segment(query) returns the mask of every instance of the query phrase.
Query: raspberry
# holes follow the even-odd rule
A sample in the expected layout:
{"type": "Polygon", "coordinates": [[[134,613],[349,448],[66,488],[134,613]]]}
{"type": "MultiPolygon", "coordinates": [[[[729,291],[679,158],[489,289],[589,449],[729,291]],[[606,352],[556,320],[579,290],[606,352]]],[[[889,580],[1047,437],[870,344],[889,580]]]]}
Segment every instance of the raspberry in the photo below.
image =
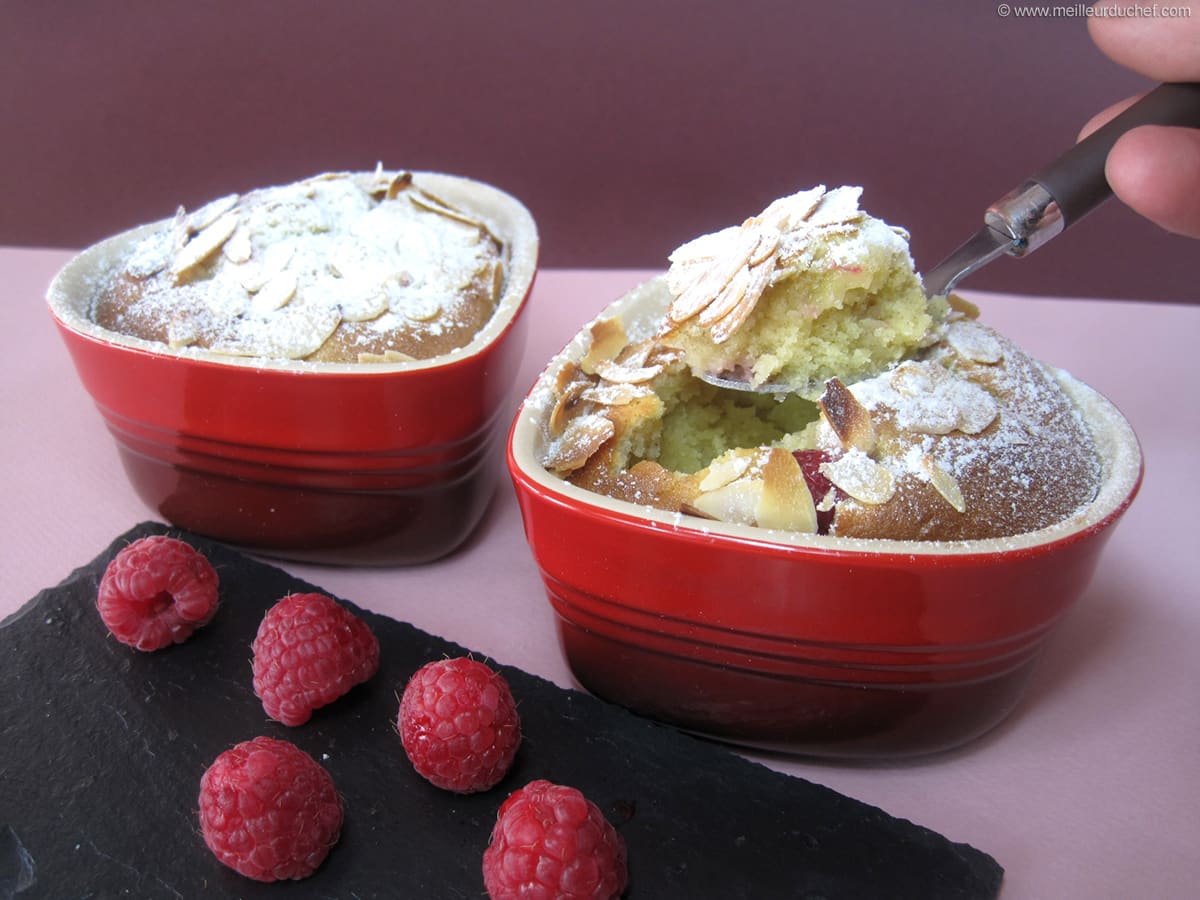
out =
{"type": "Polygon", "coordinates": [[[592,898],[603,900],[619,897],[628,884],[625,842],[596,806],[577,789],[537,779],[512,794],[501,806],[488,848],[483,855],[483,876],[488,895],[494,900],[514,898],[592,898]]]}
{"type": "Polygon", "coordinates": [[[511,766],[521,740],[520,721],[511,691],[503,677],[483,663],[466,657],[435,661],[425,665],[412,676],[402,696],[398,719],[398,728],[404,749],[417,772],[437,787],[459,793],[472,793],[488,790],[500,781],[511,766]]]}
{"type": "Polygon", "coordinates": [[[313,710],[333,702],[355,686],[370,679],[378,670],[380,653],[378,641],[366,623],[332,599],[321,593],[291,594],[280,600],[265,614],[253,643],[253,687],[269,717],[289,726],[298,726],[309,720],[313,710]]]}
{"type": "Polygon", "coordinates": [[[116,639],[141,651],[151,651],[185,641],[195,630],[211,621],[218,607],[218,575],[203,554],[183,541],[162,535],[140,538],[122,549],[108,565],[101,579],[97,597],[97,607],[104,624],[116,639]]]}
{"type": "Polygon", "coordinates": [[[818,534],[828,534],[836,511],[836,503],[846,496],[828,478],[820,469],[821,465],[831,460],[831,455],[822,449],[793,451],[793,455],[800,465],[814,502],[819,505],[829,492],[833,491],[832,504],[829,509],[817,511],[818,534]]]}
{"type": "Polygon", "coordinates": [[[203,839],[219,861],[250,879],[267,882],[308,877],[315,871],[339,839],[343,818],[341,801],[330,774],[302,750],[289,742],[263,736],[241,743],[221,753],[202,776],[199,798],[199,814],[203,839]]]}

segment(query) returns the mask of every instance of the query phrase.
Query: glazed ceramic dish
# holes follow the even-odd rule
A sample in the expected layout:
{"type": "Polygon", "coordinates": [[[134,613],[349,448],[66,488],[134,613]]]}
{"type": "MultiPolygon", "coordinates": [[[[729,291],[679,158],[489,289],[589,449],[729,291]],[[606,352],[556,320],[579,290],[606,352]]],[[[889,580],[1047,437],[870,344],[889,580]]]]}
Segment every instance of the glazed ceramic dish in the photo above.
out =
{"type": "Polygon", "coordinates": [[[507,404],[524,343],[523,310],[537,270],[538,236],[531,215],[518,200],[488,185],[455,176],[416,172],[416,183],[484,219],[508,248],[507,274],[495,314],[468,345],[432,359],[364,364],[275,361],[224,355],[193,348],[177,350],[103,329],[88,318],[91,300],[100,276],[139,239],[164,223],[156,223],[116,236],[85,250],[58,274],[47,293],[50,309],[82,381],[113,435],[132,486],[151,509],[173,524],[243,547],[276,555],[337,563],[386,564],[425,562],[451,552],[472,532],[493,492],[500,468],[493,463],[507,423],[507,404]]]}
{"type": "MultiPolygon", "coordinates": [[[[562,647],[573,672],[584,688],[642,714],[727,741],[791,752],[838,757],[889,758],[936,752],[967,742],[998,724],[1016,706],[1049,632],[1086,589],[1106,540],[1141,485],[1142,461],[1136,437],[1117,409],[1092,389],[1062,373],[1061,380],[1095,435],[1105,474],[1095,500],[1068,520],[1041,530],[1008,538],[947,543],[843,538],[781,532],[663,512],[583,490],[547,472],[541,464],[554,378],[563,364],[583,358],[587,328],[546,369],[516,416],[509,438],[508,460],[529,541],[557,619],[562,647]]],[[[652,328],[662,315],[665,292],[652,282],[611,306],[599,318],[620,314],[631,335],[652,328]]]]}

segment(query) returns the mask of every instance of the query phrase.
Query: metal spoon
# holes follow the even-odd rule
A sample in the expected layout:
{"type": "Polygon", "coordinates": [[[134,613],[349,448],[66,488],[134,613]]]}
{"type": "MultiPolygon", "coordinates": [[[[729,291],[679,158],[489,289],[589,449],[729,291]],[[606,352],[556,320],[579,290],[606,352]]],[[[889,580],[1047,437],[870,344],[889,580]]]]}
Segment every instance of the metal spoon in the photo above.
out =
{"type": "MultiPolygon", "coordinates": [[[[947,295],[961,280],[1003,255],[1022,257],[1039,248],[1113,196],[1104,172],[1107,155],[1120,136],[1138,126],[1152,124],[1200,128],[1200,83],[1166,83],[1158,87],[1029,178],[1024,183],[988,207],[982,228],[922,277],[928,297],[947,295]]],[[[824,386],[811,383],[791,384],[773,381],[757,385],[735,377],[702,374],[698,377],[721,388],[771,394],[799,393],[803,396],[819,395],[824,386]]]]}

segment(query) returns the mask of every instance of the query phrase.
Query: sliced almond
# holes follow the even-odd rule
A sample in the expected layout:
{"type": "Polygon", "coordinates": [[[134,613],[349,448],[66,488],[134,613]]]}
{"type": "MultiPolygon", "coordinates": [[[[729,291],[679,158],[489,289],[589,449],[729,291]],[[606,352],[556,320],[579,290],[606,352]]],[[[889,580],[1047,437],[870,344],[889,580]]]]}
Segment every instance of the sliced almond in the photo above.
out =
{"type": "Polygon", "coordinates": [[[615,432],[615,424],[605,416],[600,414],[589,414],[572,419],[560,437],[552,443],[543,464],[549,470],[561,475],[568,474],[583,466],[615,432]]]}
{"type": "Polygon", "coordinates": [[[884,503],[891,499],[895,491],[895,479],[889,470],[862,452],[852,450],[839,458],[821,465],[820,470],[831,482],[851,497],[865,504],[876,505],[884,503]]]}
{"type": "Polygon", "coordinates": [[[360,352],[357,357],[359,363],[386,363],[405,362],[414,360],[416,358],[407,354],[391,349],[387,349],[381,354],[360,352]]]}
{"type": "MultiPolygon", "coordinates": [[[[586,387],[579,396],[582,400],[606,406],[624,406],[644,397],[654,396],[654,392],[649,388],[641,384],[602,382],[598,384],[586,387]]],[[[582,387],[586,383],[579,382],[582,387]]]]}
{"type": "Polygon", "coordinates": [[[239,265],[247,262],[252,258],[253,249],[248,230],[238,227],[222,247],[222,254],[231,262],[239,265]]]}
{"type": "Polygon", "coordinates": [[[389,182],[386,191],[386,199],[391,200],[395,199],[399,194],[411,185],[413,177],[412,173],[408,171],[404,171],[396,174],[389,182]]]}
{"type": "Polygon", "coordinates": [[[747,263],[757,245],[757,235],[748,232],[743,228],[730,235],[729,245],[721,256],[714,259],[711,264],[697,268],[694,278],[672,302],[667,310],[667,316],[674,324],[682,324],[705,309],[719,293],[723,291],[747,263]]]}
{"type": "Polygon", "coordinates": [[[555,405],[548,418],[548,426],[549,434],[553,437],[557,437],[563,434],[583,393],[588,387],[588,381],[576,381],[568,384],[558,393],[555,405]]]}
{"type": "Polygon", "coordinates": [[[932,485],[945,500],[959,513],[965,513],[966,507],[959,483],[952,475],[936,463],[932,457],[927,454],[921,457],[920,465],[932,485]]]}
{"type": "Polygon", "coordinates": [[[376,319],[388,310],[388,296],[383,290],[367,290],[352,297],[339,299],[338,303],[343,320],[349,322],[361,322],[372,321],[376,319]]]}
{"type": "Polygon", "coordinates": [[[167,329],[167,342],[170,347],[176,349],[194,344],[200,337],[199,329],[192,317],[182,316],[174,316],[168,324],[167,329]]]}
{"type": "Polygon", "coordinates": [[[317,351],[337,328],[341,320],[339,311],[313,305],[292,303],[287,305],[268,318],[246,317],[231,324],[228,331],[213,342],[212,350],[229,355],[286,359],[302,359],[317,351]]]}
{"type": "Polygon", "coordinates": [[[296,276],[291,271],[284,271],[276,275],[263,285],[261,289],[255,293],[250,305],[251,315],[263,316],[280,309],[287,305],[296,294],[298,284],[296,276]]]}
{"type": "Polygon", "coordinates": [[[628,343],[628,338],[619,316],[594,321],[589,327],[590,342],[587,351],[580,364],[584,372],[591,374],[596,373],[595,365],[602,360],[613,360],[628,343]]]}
{"type": "Polygon", "coordinates": [[[763,491],[763,481],[744,479],[732,482],[714,490],[698,495],[691,504],[706,515],[720,521],[751,525],[756,523],[756,514],[763,491]]]}
{"type": "Polygon", "coordinates": [[[948,306],[955,312],[968,319],[974,320],[978,318],[980,314],[980,310],[978,306],[957,294],[951,293],[947,298],[948,306]]]}
{"type": "Polygon", "coordinates": [[[144,280],[167,268],[171,261],[173,252],[173,241],[171,232],[165,231],[155,233],[137,245],[126,264],[125,271],[128,276],[136,280],[144,280]]]}
{"type": "Polygon", "coordinates": [[[560,394],[573,382],[582,378],[582,374],[579,366],[572,362],[566,361],[558,371],[555,377],[553,389],[555,394],[560,394]]]}
{"type": "Polygon", "coordinates": [[[191,213],[187,220],[187,226],[192,233],[198,233],[212,224],[219,218],[234,208],[239,200],[239,195],[235,193],[217,199],[210,202],[191,213]]]}
{"type": "Polygon", "coordinates": [[[779,448],[773,448],[763,468],[763,489],[755,514],[756,524],[761,527],[808,533],[817,533],[816,511],[812,496],[799,463],[791,453],[779,448]]]}
{"type": "Polygon", "coordinates": [[[224,243],[232,235],[238,224],[238,216],[229,211],[198,233],[179,250],[172,263],[171,270],[178,281],[209,259],[224,243]]]}
{"type": "Polygon", "coordinates": [[[414,187],[413,191],[408,195],[413,204],[427,211],[433,212],[460,223],[477,228],[490,234],[483,221],[473,217],[428,192],[414,187]]]}
{"type": "Polygon", "coordinates": [[[909,361],[905,361],[899,364],[889,375],[889,380],[893,388],[901,394],[908,397],[917,397],[932,391],[935,384],[944,379],[945,372],[941,367],[909,361]]]}
{"type": "Polygon", "coordinates": [[[503,264],[498,261],[493,264],[492,275],[491,290],[493,303],[498,303],[503,295],[505,280],[505,272],[503,264]]]}
{"type": "Polygon", "coordinates": [[[749,280],[739,303],[724,317],[712,325],[709,332],[715,343],[723,343],[736,332],[749,317],[769,284],[775,267],[771,260],[747,270],[749,280]]]}
{"type": "Polygon", "coordinates": [[[428,297],[409,297],[399,309],[405,317],[416,322],[428,323],[437,319],[442,314],[442,305],[436,298],[428,297]]]}
{"type": "Polygon", "coordinates": [[[621,365],[609,360],[599,360],[595,366],[595,373],[605,380],[614,383],[637,384],[649,381],[661,373],[662,365],[655,365],[643,367],[632,367],[621,365]]]}
{"type": "Polygon", "coordinates": [[[713,462],[699,484],[699,489],[703,492],[716,490],[738,479],[750,469],[753,459],[751,455],[735,455],[722,458],[713,462]]]}
{"type": "Polygon", "coordinates": [[[999,363],[1004,357],[1002,344],[994,334],[982,326],[972,322],[959,322],[949,327],[946,334],[947,342],[959,355],[968,360],[982,364],[991,365],[999,363]]]}
{"type": "Polygon", "coordinates": [[[857,449],[869,455],[876,448],[877,434],[869,412],[841,380],[835,377],[826,381],[825,390],[817,401],[822,413],[845,449],[857,449]]]}

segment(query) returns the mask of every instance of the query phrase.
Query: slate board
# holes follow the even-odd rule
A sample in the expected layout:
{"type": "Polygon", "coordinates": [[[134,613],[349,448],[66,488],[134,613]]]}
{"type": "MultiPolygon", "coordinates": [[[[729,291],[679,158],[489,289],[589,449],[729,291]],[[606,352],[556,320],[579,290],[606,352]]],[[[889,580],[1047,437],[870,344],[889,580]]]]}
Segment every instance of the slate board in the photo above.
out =
{"type": "Polygon", "coordinates": [[[519,704],[525,737],[514,768],[497,789],[467,798],[442,792],[416,776],[404,755],[393,725],[403,685],[420,664],[467,650],[401,622],[355,608],[370,623],[382,645],[379,675],[295,730],[267,720],[251,687],[249,646],[264,610],[285,593],[320,589],[203,538],[147,522],[116,539],[106,552],[0,624],[0,897],[277,898],[484,898],[480,862],[499,806],[508,793],[536,777],[573,785],[597,803],[628,842],[631,882],[627,898],[920,898],[992,898],[998,894],[1003,870],[989,855],[820,786],[775,772],[722,748],[645,720],[591,697],[501,664],[519,704]],[[199,835],[196,813],[199,777],[218,752],[260,733],[290,739],[326,765],[345,800],[344,836],[315,876],[300,882],[261,886],[216,863],[199,835]],[[109,638],[93,606],[99,578],[114,553],[139,536],[165,532],[180,536],[205,552],[221,574],[221,608],[215,620],[186,643],[151,654],[140,654],[109,638]]]}

